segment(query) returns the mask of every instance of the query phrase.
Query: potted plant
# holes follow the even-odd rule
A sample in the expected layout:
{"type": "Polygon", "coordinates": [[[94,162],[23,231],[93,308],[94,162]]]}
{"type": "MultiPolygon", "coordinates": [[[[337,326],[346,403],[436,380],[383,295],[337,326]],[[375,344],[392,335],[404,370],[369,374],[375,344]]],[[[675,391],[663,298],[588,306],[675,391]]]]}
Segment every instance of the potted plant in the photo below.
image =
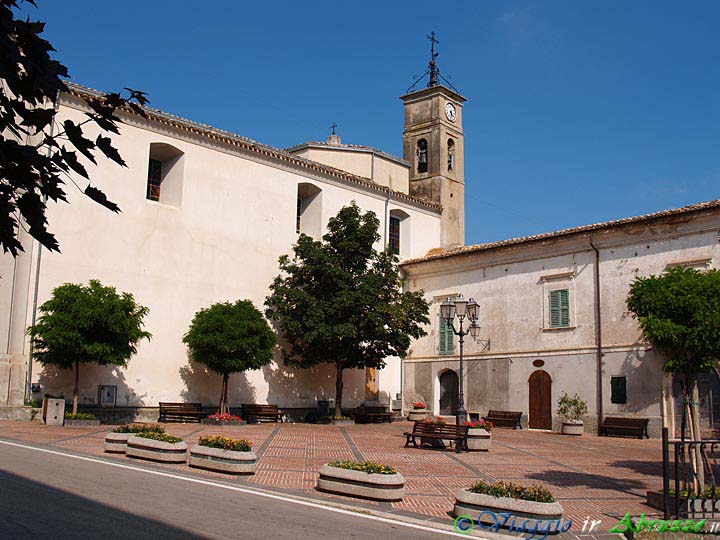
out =
{"type": "Polygon", "coordinates": [[[419,421],[425,419],[427,416],[427,411],[425,402],[419,401],[412,404],[413,408],[409,413],[408,420],[413,421],[419,421]]]}
{"type": "Polygon", "coordinates": [[[489,483],[481,480],[470,487],[457,492],[453,513],[457,517],[479,522],[484,528],[496,531],[500,528],[513,529],[523,532],[539,531],[551,533],[568,531],[571,521],[562,524],[563,507],[554,498],[551,492],[540,485],[524,486],[508,482],[489,483]]]}
{"type": "Polygon", "coordinates": [[[119,426],[112,431],[106,434],[104,445],[105,452],[114,453],[126,453],[128,439],[135,434],[145,431],[159,433],[164,433],[164,428],[157,424],[126,423],[119,426]]]}
{"type": "Polygon", "coordinates": [[[66,413],[65,418],[64,426],[84,427],[99,426],[101,422],[93,414],[87,413],[66,413]]]}
{"type": "Polygon", "coordinates": [[[216,413],[210,415],[206,418],[201,419],[201,424],[208,425],[218,425],[222,426],[231,425],[243,425],[247,423],[239,416],[233,415],[229,413],[216,413]]]}
{"type": "Polygon", "coordinates": [[[133,435],[128,439],[126,453],[129,457],[133,457],[167,463],[184,463],[187,459],[187,446],[182,438],[162,433],[144,431],[133,435]]]}
{"type": "Polygon", "coordinates": [[[579,436],[583,434],[584,430],[584,423],[582,419],[587,413],[588,409],[587,402],[580,398],[578,394],[570,397],[565,391],[558,402],[557,414],[562,418],[562,434],[579,436]]]}
{"type": "Polygon", "coordinates": [[[257,455],[251,450],[252,442],[245,439],[235,439],[220,435],[216,436],[204,436],[200,438],[198,444],[190,448],[189,466],[232,474],[254,474],[256,469],[257,455]]]}
{"type": "Polygon", "coordinates": [[[493,423],[482,419],[478,421],[467,421],[462,424],[468,427],[468,450],[476,450],[489,451],[491,446],[491,431],[493,427],[493,423]]]}
{"type": "Polygon", "coordinates": [[[350,496],[381,501],[401,501],[404,495],[404,477],[392,467],[372,462],[340,461],[335,461],[321,466],[317,486],[318,490],[350,496]]]}

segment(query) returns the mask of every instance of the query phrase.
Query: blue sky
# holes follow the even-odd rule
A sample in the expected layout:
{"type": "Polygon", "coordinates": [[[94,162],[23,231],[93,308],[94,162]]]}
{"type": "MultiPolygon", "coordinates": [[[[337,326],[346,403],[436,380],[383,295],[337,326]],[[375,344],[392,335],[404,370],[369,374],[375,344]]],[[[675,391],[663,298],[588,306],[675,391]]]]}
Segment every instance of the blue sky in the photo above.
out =
{"type": "Polygon", "coordinates": [[[46,35],[78,83],[106,91],[128,86],[149,92],[152,106],[280,147],[325,138],[333,121],[346,143],[371,145],[400,156],[402,152],[403,109],[399,97],[425,68],[429,56],[426,35],[434,29],[440,41],[439,68],[465,96],[467,243],[479,243],[630,216],[720,198],[720,2],[610,1],[599,3],[569,1],[375,2],[191,2],[155,0],[116,2],[38,0],[39,10],[29,9],[30,16],[47,22],[46,35]]]}

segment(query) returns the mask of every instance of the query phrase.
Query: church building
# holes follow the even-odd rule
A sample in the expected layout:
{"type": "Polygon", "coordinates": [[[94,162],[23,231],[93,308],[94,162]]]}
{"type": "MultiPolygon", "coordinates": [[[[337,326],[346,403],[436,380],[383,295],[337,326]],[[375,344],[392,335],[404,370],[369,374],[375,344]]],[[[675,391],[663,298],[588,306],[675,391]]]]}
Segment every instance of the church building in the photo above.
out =
{"type": "MultiPolygon", "coordinates": [[[[398,411],[410,408],[413,401],[425,401],[433,414],[452,416],[458,404],[458,346],[439,316],[439,302],[461,294],[480,303],[481,340],[466,343],[465,405],[471,413],[485,414],[489,409],[522,411],[524,426],[540,429],[557,428],[556,403],[562,392],[577,393],[591,404],[585,426],[592,431],[603,414],[649,416],[653,435],[664,422],[673,422],[677,382],[662,376],[660,359],[640,338],[639,328],[624,306],[631,279],[681,265],[703,269],[720,267],[720,201],[611,222],[476,246],[465,246],[465,185],[463,113],[465,98],[440,76],[432,52],[427,86],[401,96],[405,112],[402,158],[371,147],[344,143],[334,129],[325,142],[307,142],[284,150],[148,107],[146,118],[124,111],[121,133],[112,140],[129,166],[124,169],[107,160],[87,166],[95,184],[123,209],[116,215],[74,190],[68,190],[69,205],[53,204],[48,207],[48,220],[63,252],[48,252],[22,230],[19,235],[25,249],[18,257],[0,256],[0,405],[21,405],[27,396],[39,398],[46,393],[72,395],[73,374],[30,363],[27,330],[54,288],[66,282],[86,283],[92,278],[130,293],[150,310],[145,324],[153,339],[142,342],[127,368],[81,366],[80,405],[123,409],[139,419],[162,401],[194,401],[211,407],[217,403],[220,378],[192,361],[182,340],[196,311],[217,302],[250,299],[261,311],[281,255],[288,254],[301,232],[318,239],[326,232],[328,220],[351,201],[379,216],[382,229],[377,248],[397,252],[408,290],[423,290],[432,307],[428,335],[414,342],[407,359],[389,358],[384,370],[346,370],[344,404],[351,409],[364,402],[381,402],[398,411]]],[[[287,368],[278,355],[271,367],[230,376],[229,397],[233,406],[243,403],[276,403],[293,418],[334,396],[334,368],[327,365],[308,370],[287,368]]],[[[56,104],[56,121],[81,120],[88,109],[82,98],[100,93],[72,83],[56,104]]],[[[720,421],[720,383],[715,373],[702,382],[706,428],[720,421]]],[[[482,179],[470,178],[469,189],[477,189],[482,179]]]]}

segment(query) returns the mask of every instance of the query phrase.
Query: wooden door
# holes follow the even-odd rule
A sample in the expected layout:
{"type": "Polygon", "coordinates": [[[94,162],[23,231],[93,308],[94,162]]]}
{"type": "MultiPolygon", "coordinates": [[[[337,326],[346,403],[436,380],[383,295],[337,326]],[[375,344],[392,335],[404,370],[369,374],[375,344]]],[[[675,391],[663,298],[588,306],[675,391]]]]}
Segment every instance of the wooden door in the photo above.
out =
{"type": "Polygon", "coordinates": [[[457,410],[459,401],[458,396],[458,376],[454,371],[448,370],[441,374],[439,379],[440,387],[440,415],[455,415],[457,410]]]}
{"type": "Polygon", "coordinates": [[[529,379],[529,427],[533,429],[552,429],[551,377],[545,370],[539,370],[532,373],[529,379]]]}

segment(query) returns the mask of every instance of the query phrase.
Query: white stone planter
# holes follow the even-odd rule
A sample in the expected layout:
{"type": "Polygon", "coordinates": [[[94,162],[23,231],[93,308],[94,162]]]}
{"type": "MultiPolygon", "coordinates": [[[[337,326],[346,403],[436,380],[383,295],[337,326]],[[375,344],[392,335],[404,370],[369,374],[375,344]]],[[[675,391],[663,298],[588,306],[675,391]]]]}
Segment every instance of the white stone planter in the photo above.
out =
{"type": "Polygon", "coordinates": [[[332,467],[326,464],[321,468],[317,486],[318,490],[350,496],[380,501],[401,501],[404,495],[404,478],[400,473],[390,474],[369,474],[364,472],[332,467]]]}
{"type": "Polygon", "coordinates": [[[584,432],[584,425],[583,421],[562,421],[562,434],[567,435],[581,436],[584,432]]]}
{"type": "Polygon", "coordinates": [[[195,445],[190,449],[189,466],[200,468],[231,474],[254,474],[256,469],[257,457],[252,451],[245,452],[228,450],[217,448],[213,448],[205,446],[195,445]]]}
{"type": "Polygon", "coordinates": [[[468,449],[478,451],[489,451],[491,446],[492,437],[490,432],[481,428],[472,428],[468,430],[468,449]]]}
{"type": "Polygon", "coordinates": [[[426,409],[414,409],[409,412],[408,419],[410,421],[420,421],[428,417],[428,413],[426,409]]]}
{"type": "MultiPolygon", "coordinates": [[[[528,524],[534,529],[537,523],[538,530],[547,528],[550,534],[563,531],[562,517],[563,509],[559,502],[547,503],[521,500],[504,497],[494,497],[489,495],[473,493],[466,489],[457,492],[453,512],[455,516],[467,515],[485,526],[495,527],[488,530],[496,530],[500,528],[510,528],[514,524],[519,525],[523,523],[528,524]],[[499,514],[511,514],[512,516],[507,520],[499,514]]],[[[565,525],[569,528],[570,520],[565,525]]]]}
{"type": "Polygon", "coordinates": [[[127,442],[130,437],[134,435],[133,433],[122,433],[110,432],[106,434],[104,445],[105,452],[114,453],[126,453],[127,447],[127,442]]]}
{"type": "Polygon", "coordinates": [[[336,419],[331,419],[330,422],[331,425],[344,426],[350,426],[355,425],[355,421],[351,419],[344,419],[340,420],[336,419]]]}
{"type": "Polygon", "coordinates": [[[185,441],[171,443],[145,438],[135,436],[131,436],[127,442],[127,448],[126,452],[129,457],[133,457],[167,463],[185,463],[187,459],[187,446],[185,441]]]}

